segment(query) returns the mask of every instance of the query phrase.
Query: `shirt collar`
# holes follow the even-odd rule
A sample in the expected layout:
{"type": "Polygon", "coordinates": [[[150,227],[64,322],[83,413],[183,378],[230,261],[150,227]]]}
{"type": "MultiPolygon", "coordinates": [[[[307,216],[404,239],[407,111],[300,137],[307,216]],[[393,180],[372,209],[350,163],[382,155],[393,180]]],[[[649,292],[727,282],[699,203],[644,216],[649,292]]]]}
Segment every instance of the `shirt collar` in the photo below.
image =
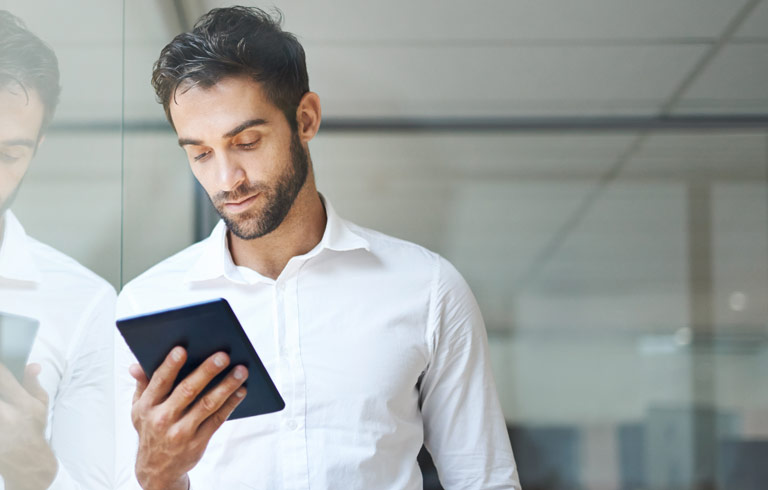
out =
{"type": "MultiPolygon", "coordinates": [[[[201,243],[201,252],[199,257],[186,274],[185,279],[186,283],[211,280],[224,277],[235,282],[246,283],[233,261],[228,246],[227,227],[221,219],[214,228],[210,236],[201,243]]],[[[326,225],[322,239],[315,248],[301,257],[309,258],[314,256],[326,249],[341,252],[363,249],[369,251],[371,246],[367,240],[352,230],[348,223],[339,216],[328,200],[324,196],[320,196],[325,208],[327,219],[326,225]]]]}
{"type": "Polygon", "coordinates": [[[38,284],[41,280],[41,273],[34,260],[30,250],[29,239],[20,223],[11,211],[7,210],[4,216],[4,230],[0,245],[0,278],[33,283],[38,284]]]}

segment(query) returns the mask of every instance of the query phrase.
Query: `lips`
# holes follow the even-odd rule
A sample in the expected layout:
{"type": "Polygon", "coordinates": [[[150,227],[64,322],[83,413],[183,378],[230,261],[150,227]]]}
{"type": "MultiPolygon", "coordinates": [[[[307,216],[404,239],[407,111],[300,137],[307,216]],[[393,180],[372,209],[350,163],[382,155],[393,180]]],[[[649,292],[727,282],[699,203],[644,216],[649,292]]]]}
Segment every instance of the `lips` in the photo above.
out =
{"type": "Polygon", "coordinates": [[[243,210],[247,208],[256,198],[259,194],[258,193],[243,199],[239,201],[229,202],[225,203],[225,208],[232,212],[238,212],[243,210]]]}

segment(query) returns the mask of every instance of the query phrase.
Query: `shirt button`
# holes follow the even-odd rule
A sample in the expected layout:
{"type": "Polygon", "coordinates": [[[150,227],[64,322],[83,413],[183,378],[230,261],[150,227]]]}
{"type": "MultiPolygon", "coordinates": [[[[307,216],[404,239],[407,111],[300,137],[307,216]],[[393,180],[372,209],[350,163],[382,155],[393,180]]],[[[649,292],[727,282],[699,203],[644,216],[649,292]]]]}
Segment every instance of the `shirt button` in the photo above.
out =
{"type": "Polygon", "coordinates": [[[295,420],[291,419],[287,421],[286,426],[288,429],[288,430],[292,431],[296,430],[298,426],[295,420]]]}

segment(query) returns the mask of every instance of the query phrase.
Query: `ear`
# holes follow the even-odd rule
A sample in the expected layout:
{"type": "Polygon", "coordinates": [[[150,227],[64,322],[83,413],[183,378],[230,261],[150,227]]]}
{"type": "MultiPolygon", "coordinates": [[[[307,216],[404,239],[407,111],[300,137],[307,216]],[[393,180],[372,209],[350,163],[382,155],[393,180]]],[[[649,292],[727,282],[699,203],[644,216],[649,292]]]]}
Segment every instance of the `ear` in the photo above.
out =
{"type": "Polygon", "coordinates": [[[304,143],[310,141],[318,132],[321,120],[321,109],[319,96],[313,92],[307,92],[302,98],[298,106],[296,116],[299,139],[304,143]]]}

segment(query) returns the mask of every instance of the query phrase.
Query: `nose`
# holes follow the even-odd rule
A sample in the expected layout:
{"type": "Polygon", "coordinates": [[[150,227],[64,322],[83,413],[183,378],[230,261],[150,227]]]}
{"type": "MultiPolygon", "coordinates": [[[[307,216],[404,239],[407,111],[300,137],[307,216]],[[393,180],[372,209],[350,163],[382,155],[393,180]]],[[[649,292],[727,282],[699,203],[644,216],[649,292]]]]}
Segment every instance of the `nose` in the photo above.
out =
{"type": "Polygon", "coordinates": [[[244,169],[237,158],[224,152],[220,156],[218,164],[218,175],[222,190],[229,191],[237,188],[246,178],[246,174],[244,169]]]}

